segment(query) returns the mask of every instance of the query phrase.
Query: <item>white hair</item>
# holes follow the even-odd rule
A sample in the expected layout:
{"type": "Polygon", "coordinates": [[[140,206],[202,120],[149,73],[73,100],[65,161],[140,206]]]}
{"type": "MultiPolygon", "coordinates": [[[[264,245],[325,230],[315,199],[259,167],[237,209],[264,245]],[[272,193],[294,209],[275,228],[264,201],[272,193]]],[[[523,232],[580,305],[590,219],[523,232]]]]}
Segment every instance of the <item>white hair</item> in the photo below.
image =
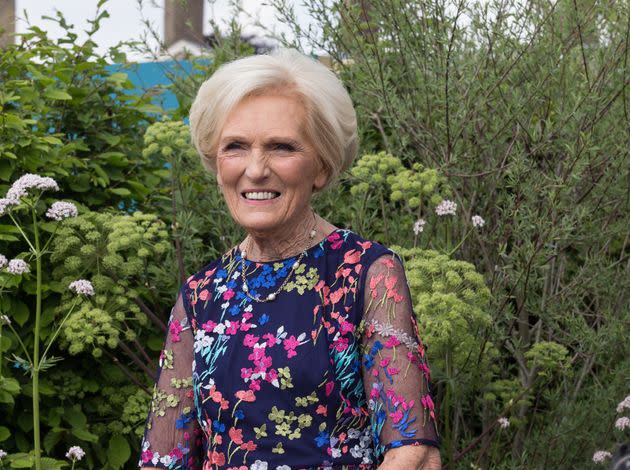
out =
{"type": "Polygon", "coordinates": [[[327,187],[352,165],[357,153],[358,145],[356,114],[350,96],[337,76],[323,64],[292,49],[280,49],[268,55],[253,55],[224,64],[207,80],[200,87],[190,110],[190,122],[192,141],[200,155],[203,167],[216,175],[216,159],[218,143],[225,121],[233,109],[245,98],[250,96],[278,93],[295,95],[302,100],[306,108],[306,134],[313,144],[320,162],[328,173],[327,187]]]}

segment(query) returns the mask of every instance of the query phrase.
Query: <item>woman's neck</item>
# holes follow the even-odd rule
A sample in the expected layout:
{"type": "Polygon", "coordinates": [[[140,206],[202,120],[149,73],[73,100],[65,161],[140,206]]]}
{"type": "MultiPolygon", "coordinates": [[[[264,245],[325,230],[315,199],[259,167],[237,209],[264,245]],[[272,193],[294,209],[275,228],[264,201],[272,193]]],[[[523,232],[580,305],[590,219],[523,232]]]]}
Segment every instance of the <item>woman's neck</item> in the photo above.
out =
{"type": "Polygon", "coordinates": [[[336,228],[313,212],[307,216],[303,217],[301,221],[292,227],[283,227],[273,232],[253,231],[248,231],[248,237],[237,246],[241,250],[246,249],[245,259],[262,262],[288,258],[299,255],[303,251],[320,242],[323,237],[336,228]],[[316,234],[311,238],[310,233],[313,228],[316,234]]]}

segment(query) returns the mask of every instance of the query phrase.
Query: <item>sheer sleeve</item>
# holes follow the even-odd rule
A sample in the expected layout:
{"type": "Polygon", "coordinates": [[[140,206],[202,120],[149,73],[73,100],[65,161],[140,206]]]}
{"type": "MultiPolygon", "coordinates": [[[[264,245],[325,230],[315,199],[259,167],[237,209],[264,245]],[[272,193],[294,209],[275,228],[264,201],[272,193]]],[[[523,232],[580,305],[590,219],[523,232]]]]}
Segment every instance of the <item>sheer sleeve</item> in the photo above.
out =
{"type": "Polygon", "coordinates": [[[420,445],[439,446],[434,405],[429,387],[430,373],[420,337],[402,261],[396,255],[389,254],[378,257],[367,269],[364,291],[364,331],[361,344],[362,348],[364,386],[371,420],[371,428],[376,457],[380,459],[387,450],[405,445],[420,445]]]}
{"type": "Polygon", "coordinates": [[[159,357],[157,377],[153,387],[153,392],[142,442],[142,449],[138,465],[142,468],[194,469],[201,470],[200,456],[202,455],[202,433],[194,412],[195,408],[192,384],[193,352],[194,339],[189,319],[186,313],[183,296],[184,289],[180,289],[177,300],[171,311],[164,345],[159,357]]]}

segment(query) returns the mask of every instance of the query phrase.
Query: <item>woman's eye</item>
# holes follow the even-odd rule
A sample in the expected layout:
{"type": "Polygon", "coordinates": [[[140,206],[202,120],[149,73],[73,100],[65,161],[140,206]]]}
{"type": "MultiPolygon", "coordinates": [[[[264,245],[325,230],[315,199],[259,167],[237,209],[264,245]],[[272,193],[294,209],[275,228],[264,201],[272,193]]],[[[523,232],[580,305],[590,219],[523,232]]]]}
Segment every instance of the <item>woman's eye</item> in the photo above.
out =
{"type": "Polygon", "coordinates": [[[292,146],[294,145],[283,143],[279,143],[274,145],[274,149],[277,150],[292,152],[296,149],[292,146]]]}
{"type": "Polygon", "coordinates": [[[231,150],[240,149],[241,147],[241,145],[240,144],[236,142],[231,142],[233,143],[228,143],[223,149],[227,151],[227,150],[231,150]]]}

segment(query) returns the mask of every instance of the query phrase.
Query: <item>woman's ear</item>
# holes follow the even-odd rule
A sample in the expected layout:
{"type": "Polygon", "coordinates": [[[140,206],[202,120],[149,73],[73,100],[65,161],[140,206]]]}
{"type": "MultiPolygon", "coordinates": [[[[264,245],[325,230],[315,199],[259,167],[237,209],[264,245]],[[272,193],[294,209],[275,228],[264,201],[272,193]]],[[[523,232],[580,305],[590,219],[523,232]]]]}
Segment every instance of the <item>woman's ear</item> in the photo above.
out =
{"type": "Polygon", "coordinates": [[[324,187],[328,181],[330,176],[330,172],[328,168],[326,168],[320,161],[319,169],[315,177],[314,182],[312,188],[313,190],[318,189],[318,190],[324,187]]]}

